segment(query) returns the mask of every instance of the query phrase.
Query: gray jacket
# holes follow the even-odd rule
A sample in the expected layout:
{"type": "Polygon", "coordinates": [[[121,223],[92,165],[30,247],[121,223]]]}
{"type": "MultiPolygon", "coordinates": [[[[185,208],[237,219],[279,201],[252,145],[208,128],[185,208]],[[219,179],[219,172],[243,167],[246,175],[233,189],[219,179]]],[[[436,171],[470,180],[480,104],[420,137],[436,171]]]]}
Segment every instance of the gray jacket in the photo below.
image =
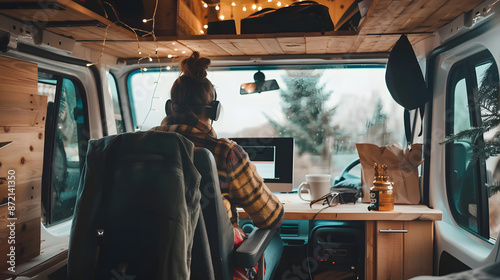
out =
{"type": "Polygon", "coordinates": [[[71,232],[69,247],[68,266],[68,279],[130,279],[188,279],[190,272],[191,252],[193,236],[200,212],[200,195],[199,188],[200,176],[193,164],[193,143],[177,133],[153,132],[140,132],[138,133],[127,133],[90,141],[85,165],[82,172],[71,232]]]}

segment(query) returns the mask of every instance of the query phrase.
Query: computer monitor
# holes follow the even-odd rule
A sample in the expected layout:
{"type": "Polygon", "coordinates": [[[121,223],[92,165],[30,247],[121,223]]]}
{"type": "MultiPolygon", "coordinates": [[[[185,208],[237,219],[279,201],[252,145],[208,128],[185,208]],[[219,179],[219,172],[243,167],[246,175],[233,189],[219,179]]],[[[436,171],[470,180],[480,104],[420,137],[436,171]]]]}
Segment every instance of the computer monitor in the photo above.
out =
{"type": "Polygon", "coordinates": [[[239,144],[248,154],[251,161],[256,167],[257,171],[272,192],[291,192],[293,188],[293,166],[294,144],[294,138],[279,137],[273,138],[249,137],[251,138],[229,138],[239,144]]]}

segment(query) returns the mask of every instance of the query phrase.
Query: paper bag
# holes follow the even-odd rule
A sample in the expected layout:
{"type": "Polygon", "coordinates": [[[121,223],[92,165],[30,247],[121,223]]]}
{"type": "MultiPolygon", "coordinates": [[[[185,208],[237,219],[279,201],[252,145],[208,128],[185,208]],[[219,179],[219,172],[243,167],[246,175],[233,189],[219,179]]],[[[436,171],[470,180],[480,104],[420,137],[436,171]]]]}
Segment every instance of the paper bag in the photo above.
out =
{"type": "Polygon", "coordinates": [[[373,186],[374,176],[374,163],[383,164],[387,164],[388,170],[389,181],[393,182],[393,186],[394,200],[396,204],[418,204],[420,200],[420,193],[418,171],[417,167],[423,162],[422,155],[422,144],[415,144],[411,145],[411,150],[407,149],[403,150],[401,144],[395,144],[382,147],[372,144],[356,144],[361,165],[361,178],[363,194],[362,202],[370,202],[369,196],[371,187],[373,186]]]}

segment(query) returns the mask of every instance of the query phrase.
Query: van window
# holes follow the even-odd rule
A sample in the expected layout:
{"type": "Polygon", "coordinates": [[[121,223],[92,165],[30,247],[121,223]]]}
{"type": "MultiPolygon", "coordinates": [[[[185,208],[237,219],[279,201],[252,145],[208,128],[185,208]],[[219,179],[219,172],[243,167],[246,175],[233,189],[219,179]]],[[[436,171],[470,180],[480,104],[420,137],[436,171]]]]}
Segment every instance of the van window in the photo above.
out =
{"type": "Polygon", "coordinates": [[[68,219],[73,215],[80,175],[86,152],[89,135],[87,109],[82,89],[76,81],[49,73],[39,72],[39,94],[49,96],[48,100],[47,119],[45,134],[45,146],[42,194],[44,210],[44,221],[47,225],[68,219]]]}
{"type": "Polygon", "coordinates": [[[121,109],[121,105],[116,82],[114,75],[108,72],[107,74],[108,80],[108,88],[109,92],[111,95],[113,103],[114,116],[117,132],[118,133],[124,133],[125,131],[125,127],[123,119],[123,114],[121,109]]]}
{"type": "Polygon", "coordinates": [[[448,120],[446,126],[448,141],[446,150],[447,188],[448,198],[453,217],[459,225],[487,239],[492,239],[498,236],[500,228],[500,194],[496,191],[500,182],[496,177],[500,178],[499,170],[494,173],[499,158],[497,144],[496,125],[500,120],[498,110],[498,68],[491,54],[486,50],[456,64],[450,71],[447,99],[447,109],[453,117],[448,120]]]}
{"type": "MultiPolygon", "coordinates": [[[[329,173],[335,176],[340,174],[342,169],[358,157],[355,143],[373,143],[381,146],[403,142],[404,136],[402,119],[403,109],[393,101],[385,83],[385,65],[353,65],[307,66],[294,66],[274,67],[270,69],[260,68],[267,80],[275,79],[281,89],[259,93],[240,95],[240,84],[252,82],[257,69],[239,68],[223,69],[211,68],[208,77],[214,86],[222,106],[221,116],[213,125],[218,137],[294,137],[296,146],[294,173],[294,188],[298,187],[308,173],[329,173]]],[[[146,130],[160,124],[165,115],[165,102],[170,96],[170,89],[175,79],[179,76],[178,71],[154,71],[150,68],[146,71],[136,71],[129,76],[130,102],[136,129],[146,130]]]]}

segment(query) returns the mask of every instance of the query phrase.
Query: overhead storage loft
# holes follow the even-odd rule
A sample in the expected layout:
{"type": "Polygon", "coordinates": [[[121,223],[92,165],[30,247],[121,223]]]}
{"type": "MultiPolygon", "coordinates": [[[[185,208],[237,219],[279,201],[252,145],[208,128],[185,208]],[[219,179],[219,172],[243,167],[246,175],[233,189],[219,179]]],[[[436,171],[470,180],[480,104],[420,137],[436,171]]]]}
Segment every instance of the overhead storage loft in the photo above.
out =
{"type": "MultiPolygon", "coordinates": [[[[156,11],[154,36],[146,33],[152,31],[152,20],[156,2],[152,0],[137,1],[142,5],[134,17],[116,17],[112,8],[106,1],[94,0],[55,0],[51,1],[39,0],[6,1],[0,0],[0,13],[13,20],[9,29],[24,36],[32,36],[35,43],[44,44],[55,43],[47,37],[57,34],[88,47],[121,58],[162,57],[181,57],[195,50],[212,57],[277,55],[327,54],[344,54],[388,52],[402,33],[406,33],[413,44],[427,37],[432,36],[436,30],[482,2],[481,0],[375,0],[369,5],[356,30],[302,33],[212,35],[200,34],[205,31],[204,26],[211,19],[220,17],[225,5],[232,2],[191,0],[159,0],[156,11]],[[16,22],[32,27],[30,32],[16,30],[16,22]],[[135,28],[146,30],[133,32],[129,23],[135,20],[135,28]],[[144,17],[144,22],[138,17],[144,17]]],[[[330,7],[330,13],[337,28],[347,19],[352,11],[358,9],[357,1],[333,0],[318,0],[318,2],[330,7]],[[336,1],[338,8],[332,6],[336,1]]],[[[235,1],[235,8],[241,9],[245,1],[235,1]]],[[[63,44],[59,41],[55,47],[64,48],[63,44]]],[[[293,0],[282,0],[283,4],[293,0]]],[[[65,49],[71,51],[71,45],[65,49]]],[[[113,1],[118,3],[127,1],[113,1]]],[[[269,1],[259,0],[263,3],[269,1]]]]}

